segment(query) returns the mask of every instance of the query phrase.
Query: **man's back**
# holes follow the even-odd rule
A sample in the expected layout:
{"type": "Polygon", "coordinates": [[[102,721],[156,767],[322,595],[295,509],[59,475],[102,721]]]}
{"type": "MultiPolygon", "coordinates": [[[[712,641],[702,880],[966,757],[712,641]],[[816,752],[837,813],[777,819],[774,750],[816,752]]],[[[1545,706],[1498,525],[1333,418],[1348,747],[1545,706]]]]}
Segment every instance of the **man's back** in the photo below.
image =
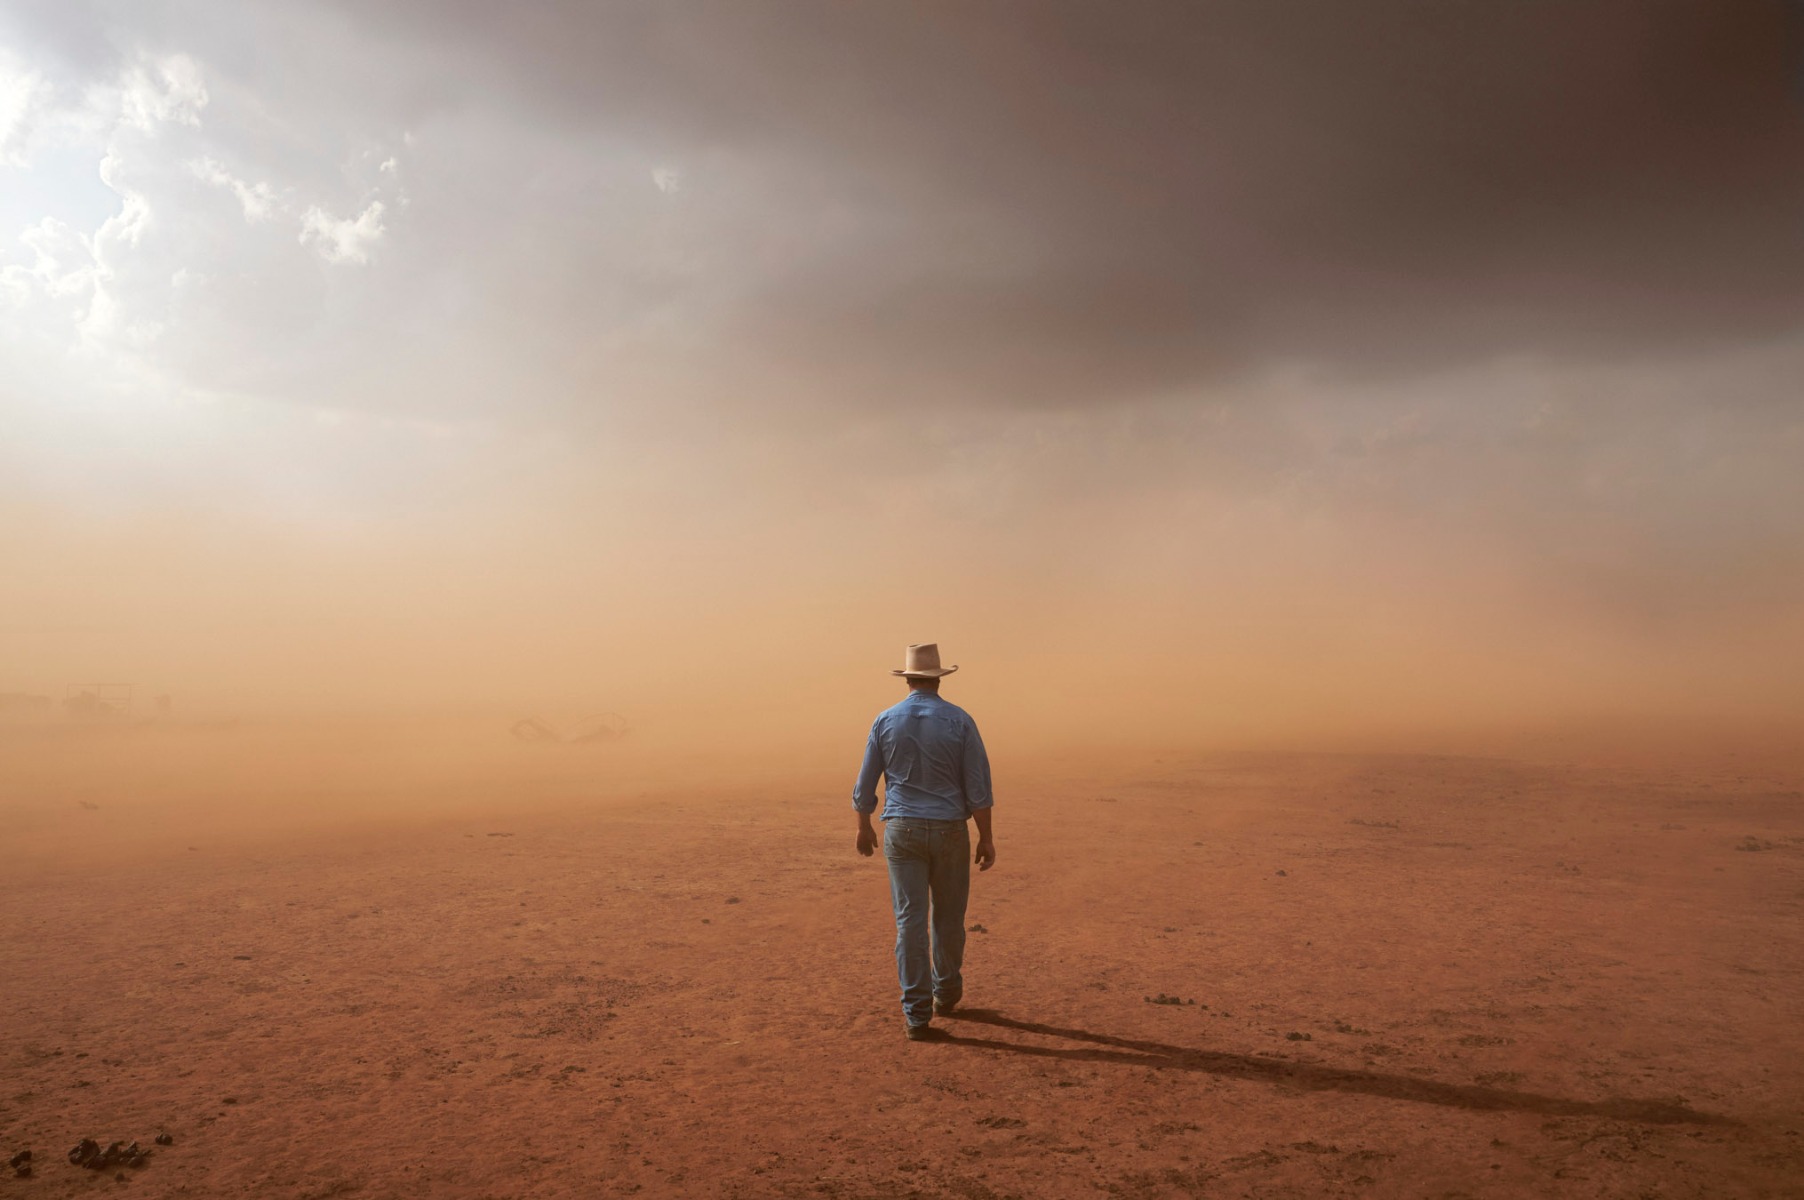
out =
{"type": "Polygon", "coordinates": [[[903,669],[891,672],[908,680],[909,697],[878,715],[871,728],[853,797],[859,827],[855,849],[866,858],[876,853],[880,842],[872,823],[879,780],[885,780],[885,829],[880,843],[888,869],[897,930],[896,957],[907,1036],[916,1041],[931,1035],[931,1016],[952,1014],[963,997],[962,965],[972,864],[987,872],[997,860],[992,834],[992,791],[987,753],[969,714],[938,697],[939,681],[959,668],[941,666],[937,643],[909,645],[903,669]],[[973,858],[967,824],[974,819],[980,839],[973,858]]]}
{"type": "Polygon", "coordinates": [[[877,779],[885,779],[884,820],[901,817],[937,820],[962,820],[993,803],[987,754],[973,719],[962,709],[929,691],[912,691],[903,701],[879,714],[873,723],[854,795],[854,806],[865,813],[875,809],[877,779]]]}

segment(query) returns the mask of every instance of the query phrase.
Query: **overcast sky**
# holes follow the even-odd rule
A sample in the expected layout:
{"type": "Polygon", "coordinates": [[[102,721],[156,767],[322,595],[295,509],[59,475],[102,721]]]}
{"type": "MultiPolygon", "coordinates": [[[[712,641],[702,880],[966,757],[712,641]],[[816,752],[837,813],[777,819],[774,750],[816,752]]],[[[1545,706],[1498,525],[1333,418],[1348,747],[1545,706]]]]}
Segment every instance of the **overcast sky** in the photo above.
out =
{"type": "Polygon", "coordinates": [[[0,0],[0,551],[13,566],[0,631],[22,689],[122,673],[225,705],[364,700],[413,705],[490,692],[513,704],[651,694],[673,714],[716,663],[842,681],[911,640],[964,638],[963,657],[1040,681],[1085,644],[1133,711],[1177,726],[1251,705],[1268,725],[1370,712],[1372,685],[1403,715],[1460,709],[1480,718],[1628,708],[1804,714],[1804,689],[1775,664],[1804,648],[1804,37],[1797,8],[1751,0],[1083,3],[491,3],[0,0]]]}

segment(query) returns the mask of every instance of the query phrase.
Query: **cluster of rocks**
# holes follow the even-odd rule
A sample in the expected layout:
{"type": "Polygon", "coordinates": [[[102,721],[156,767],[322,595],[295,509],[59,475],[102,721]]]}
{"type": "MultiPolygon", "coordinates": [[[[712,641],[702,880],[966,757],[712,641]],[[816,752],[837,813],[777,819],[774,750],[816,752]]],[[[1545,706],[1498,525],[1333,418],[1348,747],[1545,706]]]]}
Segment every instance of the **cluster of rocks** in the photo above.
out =
{"type": "MultiPolygon", "coordinates": [[[[116,1141],[103,1148],[94,1138],[84,1138],[67,1153],[71,1164],[95,1171],[105,1170],[118,1166],[141,1168],[148,1164],[151,1151],[142,1147],[135,1141],[128,1144],[116,1141]]],[[[156,1144],[166,1146],[173,1144],[173,1137],[165,1132],[155,1138],[156,1144]]]]}
{"type": "MultiPolygon", "coordinates": [[[[120,1166],[141,1168],[147,1165],[152,1151],[142,1147],[135,1141],[128,1143],[115,1141],[103,1148],[96,1139],[84,1138],[67,1152],[68,1161],[73,1165],[99,1172],[120,1166]]],[[[34,1172],[32,1149],[22,1149],[10,1157],[8,1164],[18,1178],[31,1178],[34,1172]]],[[[170,1146],[174,1144],[174,1137],[167,1133],[159,1133],[154,1140],[158,1146],[170,1146]]]]}

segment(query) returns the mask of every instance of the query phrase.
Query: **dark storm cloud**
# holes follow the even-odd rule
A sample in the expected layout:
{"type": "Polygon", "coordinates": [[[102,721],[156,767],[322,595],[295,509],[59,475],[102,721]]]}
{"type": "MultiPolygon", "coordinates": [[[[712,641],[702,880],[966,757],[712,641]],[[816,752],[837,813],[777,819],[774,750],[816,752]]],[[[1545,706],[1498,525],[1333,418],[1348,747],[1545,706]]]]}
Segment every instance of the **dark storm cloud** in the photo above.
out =
{"type": "MultiPolygon", "coordinates": [[[[403,129],[423,131],[401,164],[416,205],[393,224],[388,268],[340,333],[387,347],[355,352],[417,378],[446,352],[415,362],[390,324],[442,331],[438,344],[495,356],[455,375],[490,380],[533,362],[535,398],[678,391],[707,400],[737,391],[814,407],[899,400],[1042,405],[1135,400],[1292,362],[1390,378],[1513,354],[1604,360],[1759,342],[1795,332],[1804,309],[1804,123],[1799,120],[1796,13],[1775,0],[1245,1],[1208,3],[641,3],[322,0],[316,4],[18,2],[8,13],[35,58],[60,59],[91,75],[146,48],[195,54],[217,96],[212,112],[248,114],[231,162],[325,182],[359,137],[389,153],[403,129]],[[647,179],[654,162],[679,172],[681,194],[660,198],[647,179]]],[[[245,356],[244,384],[291,339],[288,321],[213,338],[245,356]]],[[[305,395],[318,384],[300,376],[259,390],[305,395]]]]}
{"type": "Polygon", "coordinates": [[[1171,388],[1280,360],[1391,372],[1512,352],[1601,357],[1773,336],[1796,328],[1804,299],[1804,140],[1795,88],[1797,28],[1779,3],[1699,2],[1055,4],[432,4],[395,1],[345,10],[389,39],[423,45],[469,71],[464,104],[519,104],[575,134],[608,128],[685,158],[736,157],[778,170],[734,227],[737,238],[784,247],[715,310],[717,343],[832,392],[890,391],[1028,402],[1118,397],[1171,388]]]}

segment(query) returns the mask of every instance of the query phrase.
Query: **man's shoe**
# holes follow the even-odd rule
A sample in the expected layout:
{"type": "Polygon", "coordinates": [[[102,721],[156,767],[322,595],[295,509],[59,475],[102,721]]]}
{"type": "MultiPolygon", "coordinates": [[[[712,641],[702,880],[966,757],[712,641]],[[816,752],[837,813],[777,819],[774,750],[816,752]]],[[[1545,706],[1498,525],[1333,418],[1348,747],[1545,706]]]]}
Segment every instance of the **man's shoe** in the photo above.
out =
{"type": "Polygon", "coordinates": [[[933,1001],[933,1011],[936,1015],[945,1016],[951,1015],[961,1001],[957,999],[943,999],[936,997],[933,1001]]]}
{"type": "Polygon", "coordinates": [[[905,1028],[907,1040],[918,1041],[932,1040],[934,1033],[930,1024],[924,1023],[922,1024],[907,1024],[905,1028]]]}

